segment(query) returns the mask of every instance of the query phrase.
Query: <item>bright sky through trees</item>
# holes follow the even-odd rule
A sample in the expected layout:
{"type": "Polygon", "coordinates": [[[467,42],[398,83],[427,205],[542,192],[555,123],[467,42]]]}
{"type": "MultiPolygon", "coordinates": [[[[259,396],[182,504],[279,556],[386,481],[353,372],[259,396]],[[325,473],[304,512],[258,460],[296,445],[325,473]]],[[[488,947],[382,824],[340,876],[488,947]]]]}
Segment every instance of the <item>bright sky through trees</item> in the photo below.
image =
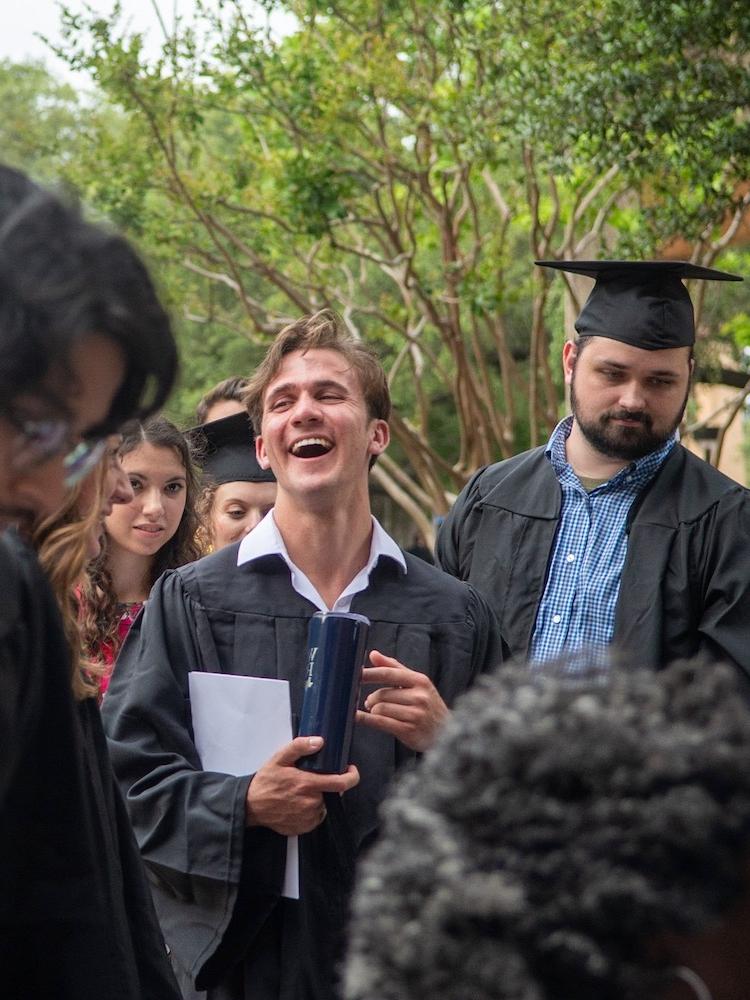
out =
{"type": "MultiPolygon", "coordinates": [[[[64,63],[55,57],[38,35],[45,35],[53,41],[59,41],[59,0],[25,0],[14,6],[13,15],[6,17],[0,35],[0,57],[19,62],[29,58],[43,60],[51,70],[62,76],[69,77],[70,72],[64,63]]],[[[156,51],[161,42],[162,34],[152,0],[123,0],[123,8],[126,13],[126,19],[134,31],[143,32],[156,51]]],[[[162,0],[160,8],[167,27],[171,28],[174,5],[179,13],[192,8],[191,0],[170,0],[165,4],[162,0]]],[[[92,0],[90,6],[104,14],[108,14],[113,6],[113,0],[92,0]]],[[[74,12],[83,11],[85,7],[83,0],[68,0],[67,6],[74,12]]]]}

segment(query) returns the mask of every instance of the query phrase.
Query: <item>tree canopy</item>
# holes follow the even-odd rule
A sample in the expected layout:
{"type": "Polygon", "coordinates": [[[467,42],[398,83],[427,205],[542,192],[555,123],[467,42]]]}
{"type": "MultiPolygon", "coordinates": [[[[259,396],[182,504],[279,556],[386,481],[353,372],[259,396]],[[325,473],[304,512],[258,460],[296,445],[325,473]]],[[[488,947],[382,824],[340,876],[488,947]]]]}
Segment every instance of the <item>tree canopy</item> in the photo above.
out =
{"type": "MultiPolygon", "coordinates": [[[[693,261],[713,264],[742,229],[750,202],[750,27],[745,0],[592,0],[584,6],[558,0],[361,0],[246,3],[218,0],[166,38],[160,59],[146,59],[140,37],[123,31],[118,7],[110,16],[64,14],[63,58],[95,81],[100,98],[80,122],[75,156],[61,159],[61,171],[93,206],[131,234],[158,265],[167,294],[181,315],[186,374],[178,410],[218,378],[248,369],[275,331],[302,312],[335,307],[353,332],[374,344],[387,367],[395,402],[396,454],[377,464],[374,475],[429,539],[432,523],[475,467],[543,440],[560,415],[557,351],[582,289],[533,267],[534,258],[661,255],[678,237],[693,261]],[[289,14],[291,30],[274,34],[257,11],[289,14]]],[[[748,336],[736,299],[704,313],[706,333],[748,336]]],[[[700,311],[704,291],[693,290],[700,311]]]]}

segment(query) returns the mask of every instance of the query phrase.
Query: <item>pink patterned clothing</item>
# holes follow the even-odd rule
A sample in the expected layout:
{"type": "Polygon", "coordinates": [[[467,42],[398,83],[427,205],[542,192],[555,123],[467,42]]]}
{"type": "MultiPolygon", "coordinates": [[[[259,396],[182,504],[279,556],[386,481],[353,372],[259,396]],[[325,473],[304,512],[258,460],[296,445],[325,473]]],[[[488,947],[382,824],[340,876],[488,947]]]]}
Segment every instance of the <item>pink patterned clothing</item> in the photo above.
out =
{"type": "Polygon", "coordinates": [[[100,698],[104,696],[108,687],[117,653],[121,647],[135,619],[143,606],[143,602],[134,602],[125,604],[118,604],[118,611],[122,612],[119,620],[117,633],[118,637],[117,644],[109,643],[105,644],[102,649],[103,658],[109,669],[100,679],[100,698]]]}

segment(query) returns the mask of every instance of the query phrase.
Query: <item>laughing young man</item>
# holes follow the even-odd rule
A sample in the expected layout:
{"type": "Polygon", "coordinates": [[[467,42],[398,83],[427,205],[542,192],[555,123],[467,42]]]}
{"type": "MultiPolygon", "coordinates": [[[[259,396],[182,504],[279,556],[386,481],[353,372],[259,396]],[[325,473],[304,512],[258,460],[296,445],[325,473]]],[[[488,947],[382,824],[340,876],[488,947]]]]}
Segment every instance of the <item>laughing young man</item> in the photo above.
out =
{"type": "Polygon", "coordinates": [[[334,315],[324,312],[295,323],[280,334],[249,385],[247,403],[255,428],[258,461],[277,475],[278,491],[274,510],[241,542],[161,578],[124,646],[105,705],[110,747],[145,860],[153,875],[156,904],[186,998],[206,989],[208,1000],[332,1000],[354,861],[377,833],[377,810],[396,768],[431,746],[454,698],[499,660],[496,624],[487,604],[470,588],[400,550],[370,514],[367,470],[388,445],[390,401],[383,367],[366,347],[341,332],[334,315]],[[315,610],[355,611],[371,619],[369,666],[363,671],[366,699],[359,710],[350,769],[343,775],[314,775],[294,767],[297,759],[318,749],[313,740],[296,738],[253,774],[240,778],[202,771],[190,729],[188,673],[195,669],[289,680],[293,714],[299,717],[305,676],[307,629],[315,610]],[[280,898],[288,835],[300,835],[300,901],[280,898]]]}
{"type": "Polygon", "coordinates": [[[596,278],[596,283],[576,323],[579,340],[566,343],[563,354],[565,380],[570,389],[572,413],[559,424],[546,445],[479,471],[464,489],[442,527],[436,548],[440,567],[475,586],[490,600],[511,651],[539,662],[578,650],[594,651],[612,645],[636,655],[641,665],[656,667],[675,659],[700,653],[750,668],[750,497],[748,491],[690,453],[677,442],[676,432],[686,405],[693,366],[694,321],[691,301],[681,279],[742,280],[734,276],[682,262],[538,262],[596,278]]]}

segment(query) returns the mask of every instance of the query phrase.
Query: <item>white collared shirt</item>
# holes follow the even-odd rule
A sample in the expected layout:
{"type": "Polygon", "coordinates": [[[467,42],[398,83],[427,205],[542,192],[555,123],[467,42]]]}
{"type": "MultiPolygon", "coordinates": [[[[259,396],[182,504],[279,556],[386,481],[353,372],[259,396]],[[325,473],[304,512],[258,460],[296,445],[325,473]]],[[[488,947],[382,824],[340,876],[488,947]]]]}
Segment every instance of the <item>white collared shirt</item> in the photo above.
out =
{"type": "Polygon", "coordinates": [[[374,517],[371,518],[373,527],[369,558],[365,566],[359,571],[330,608],[326,604],[307,576],[292,562],[277,526],[271,510],[255,528],[244,537],[238,549],[237,566],[265,556],[276,554],[283,558],[291,572],[291,584],[295,591],[315,605],[321,611],[349,612],[354,596],[368,587],[370,574],[381,556],[394,559],[406,574],[407,568],[402,551],[374,517]]]}

